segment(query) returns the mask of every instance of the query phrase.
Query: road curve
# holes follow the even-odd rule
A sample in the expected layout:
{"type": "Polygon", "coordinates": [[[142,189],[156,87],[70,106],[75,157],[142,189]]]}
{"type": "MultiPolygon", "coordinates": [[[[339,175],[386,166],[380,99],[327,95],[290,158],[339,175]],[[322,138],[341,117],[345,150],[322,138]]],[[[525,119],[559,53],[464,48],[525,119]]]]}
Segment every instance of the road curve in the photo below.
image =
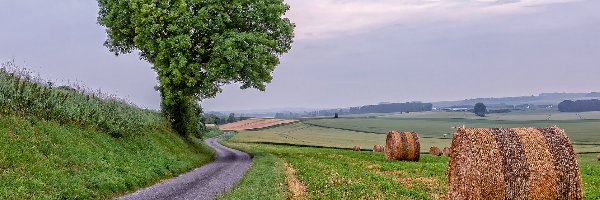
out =
{"type": "Polygon", "coordinates": [[[225,147],[218,143],[218,139],[224,135],[207,139],[206,142],[209,146],[215,149],[217,157],[214,161],[174,178],[162,182],[146,188],[141,189],[133,193],[121,197],[115,198],[118,200],[161,200],[165,199],[184,200],[198,200],[213,199],[218,195],[231,189],[242,177],[249,167],[252,161],[249,155],[243,152],[225,147]]]}

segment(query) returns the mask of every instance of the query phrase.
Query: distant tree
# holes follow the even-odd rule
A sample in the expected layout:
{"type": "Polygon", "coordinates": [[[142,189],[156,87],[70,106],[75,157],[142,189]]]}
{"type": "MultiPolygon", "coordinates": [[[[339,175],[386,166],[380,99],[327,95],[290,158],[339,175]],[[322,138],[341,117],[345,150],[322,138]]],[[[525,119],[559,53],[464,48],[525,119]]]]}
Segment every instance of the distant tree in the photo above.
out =
{"type": "Polygon", "coordinates": [[[230,113],[227,121],[228,123],[232,123],[236,121],[235,117],[235,113],[230,113]]]}
{"type": "Polygon", "coordinates": [[[222,91],[221,87],[227,84],[240,83],[241,89],[254,88],[263,91],[272,78],[271,74],[279,62],[279,57],[291,48],[294,25],[284,15],[290,7],[281,0],[260,0],[213,1],[195,0],[171,1],[145,0],[98,0],[99,10],[98,23],[106,28],[108,38],[104,44],[109,50],[117,55],[139,52],[140,58],[151,63],[158,76],[159,85],[157,88],[161,96],[161,107],[164,114],[176,131],[185,136],[195,130],[199,121],[198,117],[201,110],[197,101],[213,97],[222,91]]]}
{"type": "Polygon", "coordinates": [[[473,112],[478,116],[483,117],[485,117],[485,115],[487,112],[487,107],[482,103],[479,103],[475,104],[473,112]]]}
{"type": "Polygon", "coordinates": [[[334,118],[339,118],[338,113],[335,113],[334,118]]]}

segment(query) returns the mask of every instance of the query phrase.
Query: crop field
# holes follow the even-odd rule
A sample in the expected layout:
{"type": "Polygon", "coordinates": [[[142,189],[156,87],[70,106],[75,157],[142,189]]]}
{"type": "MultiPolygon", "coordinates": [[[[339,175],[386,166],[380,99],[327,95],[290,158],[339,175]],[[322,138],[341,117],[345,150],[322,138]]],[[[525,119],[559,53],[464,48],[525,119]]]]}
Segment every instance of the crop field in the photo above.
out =
{"type": "MultiPolygon", "coordinates": [[[[415,130],[419,133],[421,145],[421,152],[427,152],[430,146],[436,146],[441,148],[450,146],[451,140],[451,135],[454,129],[450,128],[449,122],[444,126],[424,119],[417,119],[408,121],[396,119],[332,119],[313,120],[303,123],[299,123],[256,131],[241,131],[231,139],[240,142],[276,143],[313,146],[344,148],[351,148],[355,145],[359,145],[363,149],[372,149],[374,145],[385,145],[386,134],[371,133],[346,130],[354,128],[358,130],[365,129],[369,131],[374,131],[365,127],[361,127],[355,124],[368,124],[374,127],[388,125],[390,129],[374,128],[382,133],[388,133],[383,130],[406,130],[411,131],[415,130]],[[401,129],[400,126],[395,126],[393,122],[399,121],[408,124],[401,127],[414,127],[414,129],[401,129]],[[321,123],[333,127],[337,126],[342,128],[328,128],[311,125],[313,123],[321,123]],[[431,131],[441,131],[437,134],[431,134],[431,131]],[[445,133],[440,130],[447,130],[445,133]],[[442,133],[448,134],[445,137],[442,133]],[[415,125],[415,121],[419,123],[415,125]]],[[[588,132],[585,137],[575,135],[567,129],[567,134],[575,141],[573,138],[588,138],[589,142],[582,139],[574,144],[575,151],[580,153],[587,152],[600,152],[600,138],[596,137],[594,132],[588,132]]],[[[591,131],[599,131],[598,126],[588,125],[591,131]]],[[[480,127],[485,127],[485,125],[480,125],[480,127]]]]}
{"type": "Polygon", "coordinates": [[[275,119],[273,119],[251,118],[253,119],[249,119],[235,122],[226,124],[220,126],[218,127],[222,130],[231,131],[235,131],[250,130],[266,128],[276,126],[294,123],[298,122],[298,120],[275,119]]]}
{"type": "MultiPolygon", "coordinates": [[[[296,174],[306,187],[306,198],[311,199],[446,199],[447,187],[447,168],[449,159],[445,157],[438,157],[422,154],[420,162],[389,161],[385,159],[384,153],[376,153],[368,151],[355,152],[350,150],[339,149],[251,143],[238,142],[231,140],[224,143],[228,146],[252,153],[255,160],[260,160],[251,167],[250,171],[262,170],[259,173],[249,173],[236,188],[260,192],[265,191],[269,194],[260,193],[269,199],[283,199],[284,191],[271,189],[286,184],[282,178],[264,180],[264,174],[281,174],[282,167],[275,168],[271,166],[282,166],[278,163],[283,160],[291,164],[296,170],[296,174]]],[[[600,199],[600,165],[593,154],[579,154],[578,158],[583,182],[584,199],[600,199]]],[[[234,189],[234,194],[240,189],[234,189]]]]}
{"type": "Polygon", "coordinates": [[[418,132],[421,137],[445,138],[449,138],[454,131],[454,127],[459,127],[463,126],[470,127],[503,127],[507,128],[514,127],[548,127],[556,125],[565,130],[573,143],[577,148],[578,152],[600,152],[600,139],[598,135],[600,131],[600,120],[595,119],[583,120],[531,120],[527,121],[470,119],[446,118],[391,118],[350,118],[328,119],[318,119],[305,121],[304,123],[317,126],[339,129],[378,133],[386,133],[390,130],[409,131],[413,131],[418,132]]]}
{"type": "MultiPolygon", "coordinates": [[[[368,133],[336,129],[319,127],[301,123],[297,123],[284,126],[256,131],[241,131],[232,138],[233,141],[242,142],[278,143],[287,144],[315,146],[326,147],[347,148],[351,148],[355,145],[359,145],[363,149],[372,149],[374,145],[385,145],[386,134],[380,134],[368,133]]],[[[421,152],[427,152],[430,146],[449,147],[451,139],[433,138],[420,138],[421,146],[426,148],[421,148],[421,152]]]]}
{"type": "Polygon", "coordinates": [[[446,112],[442,111],[428,112],[396,113],[384,114],[370,114],[341,116],[343,117],[354,118],[364,117],[362,118],[371,117],[394,118],[452,118],[473,119],[496,120],[522,121],[539,120],[570,120],[593,119],[600,119],[600,112],[596,111],[592,112],[584,112],[578,113],[560,112],[556,110],[544,109],[539,110],[521,111],[514,111],[507,113],[500,113],[488,114],[483,118],[476,116],[472,113],[468,112],[446,112]]]}

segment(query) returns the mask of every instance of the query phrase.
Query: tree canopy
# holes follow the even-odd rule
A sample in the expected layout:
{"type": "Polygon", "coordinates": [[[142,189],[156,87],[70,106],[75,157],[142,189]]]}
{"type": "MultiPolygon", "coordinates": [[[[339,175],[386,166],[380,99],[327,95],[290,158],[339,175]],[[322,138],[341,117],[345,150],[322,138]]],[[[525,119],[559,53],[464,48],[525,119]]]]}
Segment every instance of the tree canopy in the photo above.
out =
{"type": "Polygon", "coordinates": [[[474,111],[473,111],[476,115],[481,117],[485,117],[485,115],[487,112],[487,106],[486,108],[485,104],[481,103],[476,103],[474,107],[474,111]]]}
{"type": "Polygon", "coordinates": [[[165,115],[180,133],[194,127],[190,124],[186,125],[194,113],[201,112],[196,100],[211,98],[220,92],[223,85],[234,83],[240,84],[242,89],[253,88],[263,91],[272,78],[271,73],[279,63],[279,57],[291,48],[294,25],[284,15],[290,7],[281,0],[234,0],[230,1],[212,0],[174,0],[170,1],[154,0],[97,0],[100,8],[98,22],[106,28],[108,38],[104,45],[116,55],[139,52],[140,58],[151,63],[158,76],[159,84],[158,88],[162,98],[161,106],[165,115]],[[182,114],[187,112],[189,116],[182,114]]]}
{"type": "Polygon", "coordinates": [[[558,104],[558,110],[561,112],[579,112],[596,111],[600,111],[600,100],[596,99],[590,99],[588,100],[578,100],[574,101],[570,100],[566,100],[558,104]]]}

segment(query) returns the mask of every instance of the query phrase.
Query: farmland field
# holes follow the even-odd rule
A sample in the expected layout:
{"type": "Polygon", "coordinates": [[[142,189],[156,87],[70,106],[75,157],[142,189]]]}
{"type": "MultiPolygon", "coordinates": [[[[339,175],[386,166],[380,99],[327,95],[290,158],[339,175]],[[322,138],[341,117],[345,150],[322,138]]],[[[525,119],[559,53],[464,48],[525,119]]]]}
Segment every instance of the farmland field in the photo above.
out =
{"type": "MultiPolygon", "coordinates": [[[[297,171],[296,175],[306,186],[307,199],[444,199],[447,191],[447,181],[446,172],[449,159],[445,157],[438,157],[422,154],[420,162],[387,161],[383,153],[376,153],[368,151],[355,152],[350,150],[328,148],[306,147],[238,142],[230,140],[225,145],[249,152],[254,155],[254,159],[261,161],[254,164],[249,171],[258,171],[262,173],[248,173],[234,191],[234,197],[241,190],[258,192],[268,199],[284,199],[285,191],[273,189],[285,184],[282,178],[274,178],[264,179],[272,174],[281,174],[281,168],[276,168],[282,160],[290,163],[297,171]]],[[[600,199],[600,165],[593,154],[579,154],[578,159],[581,171],[585,199],[600,199]]]]}
{"type": "Polygon", "coordinates": [[[297,120],[275,119],[252,118],[240,121],[230,123],[219,126],[219,129],[229,131],[237,131],[250,130],[261,129],[276,126],[295,123],[299,121],[297,120]]]}
{"type": "MultiPolygon", "coordinates": [[[[281,174],[282,169],[281,162],[287,162],[296,168],[298,177],[306,186],[307,199],[445,199],[447,190],[447,167],[449,159],[445,157],[436,157],[422,153],[420,162],[387,161],[383,153],[376,153],[369,151],[375,144],[384,145],[386,134],[389,130],[412,131],[419,132],[421,139],[421,153],[427,152],[431,146],[446,147],[450,145],[453,128],[458,126],[479,127],[559,126],[564,129],[573,142],[580,168],[585,199],[600,199],[600,163],[595,159],[596,154],[591,152],[600,152],[600,140],[597,136],[600,129],[600,119],[575,119],[567,113],[552,114],[556,116],[560,114],[560,119],[548,120],[536,120],[547,112],[514,113],[509,117],[515,120],[495,120],[493,116],[481,119],[472,117],[461,118],[450,113],[431,112],[429,113],[411,113],[412,117],[389,115],[337,118],[339,119],[308,119],[299,123],[254,131],[241,131],[226,141],[226,145],[246,151],[254,155],[258,161],[250,169],[261,173],[253,173],[244,177],[245,181],[235,188],[251,188],[251,191],[261,191],[270,192],[271,199],[280,199],[286,195],[284,191],[270,189],[276,186],[285,185],[283,178],[273,179],[259,174],[281,174]],[[356,144],[367,151],[356,152],[348,150],[356,144]]],[[[589,117],[598,113],[581,114],[589,117]]]]}
{"type": "MultiPolygon", "coordinates": [[[[298,123],[289,125],[257,131],[242,131],[232,138],[233,141],[242,142],[280,143],[285,144],[305,145],[326,147],[347,148],[351,148],[355,145],[359,145],[363,149],[372,149],[374,145],[385,145],[386,134],[377,134],[319,127],[310,125],[303,123],[298,123]]],[[[450,145],[450,139],[432,138],[421,138],[421,152],[427,152],[430,146],[446,147],[450,145]]]]}
{"type": "MultiPolygon", "coordinates": [[[[430,146],[445,147],[449,147],[453,130],[450,126],[451,122],[438,119],[413,119],[409,120],[391,119],[376,119],[330,119],[311,120],[304,123],[300,123],[256,131],[240,131],[237,135],[233,137],[233,141],[246,142],[277,143],[326,147],[351,148],[355,145],[359,145],[362,149],[371,149],[375,145],[385,145],[385,134],[363,132],[347,130],[348,129],[364,130],[383,133],[388,133],[384,130],[392,130],[411,131],[415,130],[420,134],[421,152],[427,152],[430,146]],[[318,124],[322,126],[338,127],[340,128],[328,128],[311,125],[312,124],[318,124]],[[413,129],[401,129],[401,127],[413,127],[413,129]],[[378,127],[370,130],[368,126],[378,127]],[[388,126],[388,129],[382,128],[378,126],[388,126]],[[438,131],[438,134],[430,134],[434,131],[438,131]],[[363,123],[366,127],[358,126],[363,123]],[[446,125],[439,125],[439,121],[446,125]],[[445,137],[442,133],[448,134],[445,137]]],[[[583,133],[583,136],[566,130],[568,134],[574,142],[575,151],[580,153],[587,152],[600,152],[600,140],[595,133],[600,125],[594,127],[594,123],[589,123],[589,132],[583,133]]],[[[486,127],[483,123],[475,127],[486,127]]],[[[529,124],[523,124],[523,126],[536,126],[529,124]]],[[[579,127],[579,130],[585,131],[585,130],[579,127]]]]}
{"type": "Polygon", "coordinates": [[[419,118],[410,118],[392,117],[388,116],[386,117],[350,118],[328,119],[317,119],[304,121],[307,124],[322,127],[384,134],[390,130],[409,131],[413,131],[418,132],[421,138],[448,138],[453,132],[455,127],[465,126],[470,127],[548,127],[556,125],[565,130],[573,143],[577,146],[578,152],[596,152],[600,151],[600,139],[598,135],[600,131],[600,119],[590,119],[540,120],[495,120],[487,118],[480,119],[460,118],[429,118],[425,117],[419,118]]]}

